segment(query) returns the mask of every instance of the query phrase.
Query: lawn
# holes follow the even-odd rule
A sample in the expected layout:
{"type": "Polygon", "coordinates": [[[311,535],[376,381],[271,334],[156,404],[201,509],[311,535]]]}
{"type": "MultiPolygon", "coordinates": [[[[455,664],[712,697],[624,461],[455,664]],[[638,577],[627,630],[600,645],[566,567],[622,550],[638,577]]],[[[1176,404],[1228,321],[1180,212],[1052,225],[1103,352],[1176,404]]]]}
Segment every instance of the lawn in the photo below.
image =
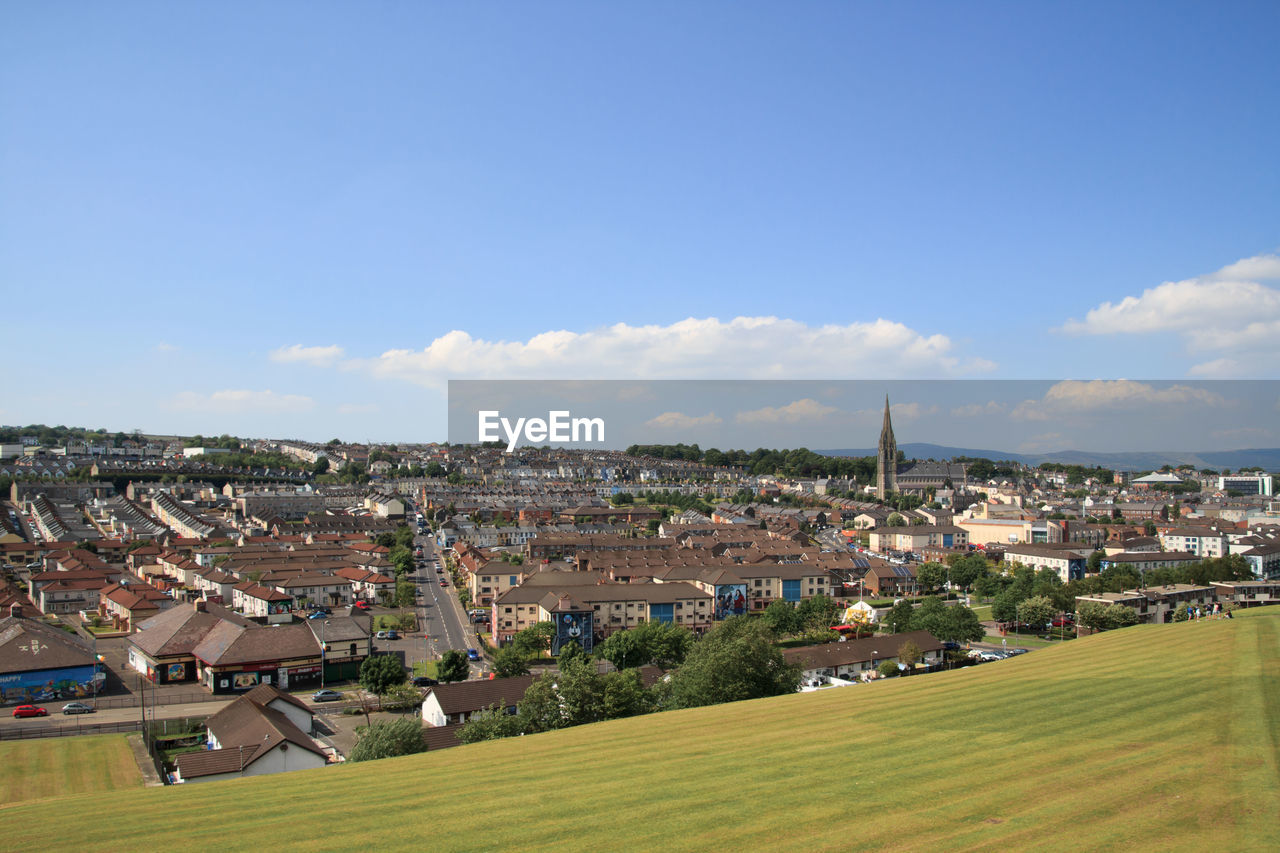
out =
{"type": "Polygon", "coordinates": [[[236,831],[218,837],[222,850],[258,848],[267,837],[277,849],[548,850],[584,843],[613,850],[792,850],[909,849],[917,850],[1070,849],[1235,850],[1280,848],[1280,608],[1263,608],[1233,620],[1135,627],[1091,636],[1002,662],[874,684],[631,719],[361,765],[353,764],[245,781],[99,795],[90,809],[67,808],[66,801],[24,803],[0,811],[0,834],[10,849],[48,848],[48,826],[58,826],[57,846],[79,850],[147,848],[162,839],[166,850],[207,849],[209,814],[234,814],[236,831]],[[360,791],[360,808],[350,807],[351,791],[360,791]],[[288,805],[284,810],[260,807],[265,801],[288,805]]]}
{"type": "Polygon", "coordinates": [[[398,631],[416,631],[416,615],[412,613],[399,614],[394,612],[387,614],[378,614],[374,616],[374,630],[396,629],[398,631]]]}
{"type": "MultiPolygon", "coordinates": [[[[142,788],[142,777],[127,741],[127,734],[49,738],[0,742],[0,802],[8,806],[25,801],[42,800],[76,794],[97,794],[120,789],[142,788]]],[[[6,818],[0,818],[0,826],[6,823],[6,818]]]]}

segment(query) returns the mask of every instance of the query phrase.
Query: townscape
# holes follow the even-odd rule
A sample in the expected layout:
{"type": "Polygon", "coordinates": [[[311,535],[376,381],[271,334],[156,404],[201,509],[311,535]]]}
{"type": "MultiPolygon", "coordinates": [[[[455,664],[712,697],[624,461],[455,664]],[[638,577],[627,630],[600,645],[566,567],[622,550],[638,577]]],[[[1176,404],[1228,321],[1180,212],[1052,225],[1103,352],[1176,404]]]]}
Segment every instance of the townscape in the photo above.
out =
{"type": "Polygon", "coordinates": [[[4,618],[0,625],[1,740],[135,730],[143,763],[159,782],[182,784],[314,768],[661,711],[800,691],[863,690],[875,682],[988,663],[1123,626],[1230,617],[1238,609],[1280,602],[1280,518],[1270,473],[1262,470],[1128,472],[1050,464],[1035,468],[985,459],[905,460],[897,450],[887,401],[877,457],[853,459],[799,452],[726,453],[682,445],[631,447],[626,452],[442,444],[367,446],[346,443],[108,434],[61,428],[4,428],[2,469],[8,498],[0,515],[4,618]]]}

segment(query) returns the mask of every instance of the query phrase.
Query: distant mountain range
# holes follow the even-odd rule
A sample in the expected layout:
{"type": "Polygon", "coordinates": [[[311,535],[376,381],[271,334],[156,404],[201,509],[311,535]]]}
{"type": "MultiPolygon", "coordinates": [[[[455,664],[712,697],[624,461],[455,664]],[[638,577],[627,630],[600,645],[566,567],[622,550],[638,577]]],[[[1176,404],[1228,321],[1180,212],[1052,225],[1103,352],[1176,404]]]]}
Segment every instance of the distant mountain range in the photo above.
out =
{"type": "MultiPolygon", "coordinates": [[[[897,446],[908,459],[932,459],[941,461],[959,456],[986,458],[993,461],[1009,460],[1032,466],[1048,463],[1070,464],[1091,467],[1098,466],[1119,471],[1134,471],[1155,470],[1165,465],[1175,466],[1190,465],[1198,469],[1237,470],[1242,467],[1262,467],[1269,471],[1280,471],[1280,448],[1193,452],[1161,451],[1131,452],[1098,452],[1070,450],[1032,454],[944,446],[927,443],[906,443],[897,446]]],[[[876,448],[862,449],[822,449],[814,451],[823,455],[864,457],[877,455],[876,448]]]]}

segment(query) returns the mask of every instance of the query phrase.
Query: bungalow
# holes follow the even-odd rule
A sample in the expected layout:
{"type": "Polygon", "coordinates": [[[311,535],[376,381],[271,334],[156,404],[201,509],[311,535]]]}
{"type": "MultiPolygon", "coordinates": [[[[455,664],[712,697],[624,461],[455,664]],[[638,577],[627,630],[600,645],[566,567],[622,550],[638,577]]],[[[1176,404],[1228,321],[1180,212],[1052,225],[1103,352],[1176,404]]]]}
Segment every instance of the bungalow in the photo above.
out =
{"type": "Polygon", "coordinates": [[[1060,544],[1014,544],[1007,547],[1004,553],[1004,562],[1010,564],[1018,564],[1037,570],[1047,569],[1055,572],[1064,583],[1083,578],[1086,572],[1087,562],[1092,549],[1072,546],[1064,547],[1060,544]]]}
{"type": "Polygon", "coordinates": [[[881,636],[788,649],[783,652],[786,662],[801,666],[803,682],[809,682],[829,678],[856,680],[874,672],[883,661],[899,663],[900,648],[908,643],[914,643],[920,650],[923,658],[918,662],[926,667],[939,665],[943,660],[944,644],[927,631],[920,630],[885,636],[881,636]]]}
{"type": "Polygon", "coordinates": [[[478,713],[491,708],[502,708],[506,714],[515,715],[517,704],[534,681],[534,676],[527,675],[509,678],[467,681],[435,685],[427,689],[422,708],[422,718],[427,726],[442,726],[463,724],[478,713]]]}
{"type": "Polygon", "coordinates": [[[244,694],[209,718],[206,723],[209,750],[180,755],[176,760],[175,783],[201,782],[269,774],[325,766],[330,756],[322,746],[308,735],[313,725],[313,712],[305,703],[269,685],[262,684],[244,694]]]}
{"type": "Polygon", "coordinates": [[[254,625],[246,626],[227,620],[220,620],[193,649],[199,682],[215,694],[244,692],[260,684],[274,684],[284,689],[294,689],[320,683],[321,649],[309,626],[303,623],[279,624],[266,627],[254,625]]]}

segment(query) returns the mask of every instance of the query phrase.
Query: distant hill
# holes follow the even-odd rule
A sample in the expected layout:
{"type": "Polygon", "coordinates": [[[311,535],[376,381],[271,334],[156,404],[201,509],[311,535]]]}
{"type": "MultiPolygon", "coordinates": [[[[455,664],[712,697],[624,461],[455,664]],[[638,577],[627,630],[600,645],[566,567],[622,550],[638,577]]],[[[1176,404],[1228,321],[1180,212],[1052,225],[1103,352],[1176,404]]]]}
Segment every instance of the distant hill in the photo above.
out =
{"type": "MultiPolygon", "coordinates": [[[[1121,471],[1154,470],[1166,465],[1174,466],[1187,465],[1202,468],[1237,470],[1242,467],[1262,467],[1269,471],[1280,471],[1280,448],[1192,452],[1176,451],[1122,452],[1102,452],[1067,450],[1033,454],[1025,454],[1006,451],[951,447],[927,443],[907,443],[897,446],[909,459],[928,459],[943,460],[961,456],[984,458],[994,461],[1008,460],[1034,466],[1047,462],[1080,465],[1088,467],[1098,466],[1121,471]]],[[[860,457],[875,456],[876,448],[864,449],[822,449],[814,451],[823,455],[860,457]]]]}

